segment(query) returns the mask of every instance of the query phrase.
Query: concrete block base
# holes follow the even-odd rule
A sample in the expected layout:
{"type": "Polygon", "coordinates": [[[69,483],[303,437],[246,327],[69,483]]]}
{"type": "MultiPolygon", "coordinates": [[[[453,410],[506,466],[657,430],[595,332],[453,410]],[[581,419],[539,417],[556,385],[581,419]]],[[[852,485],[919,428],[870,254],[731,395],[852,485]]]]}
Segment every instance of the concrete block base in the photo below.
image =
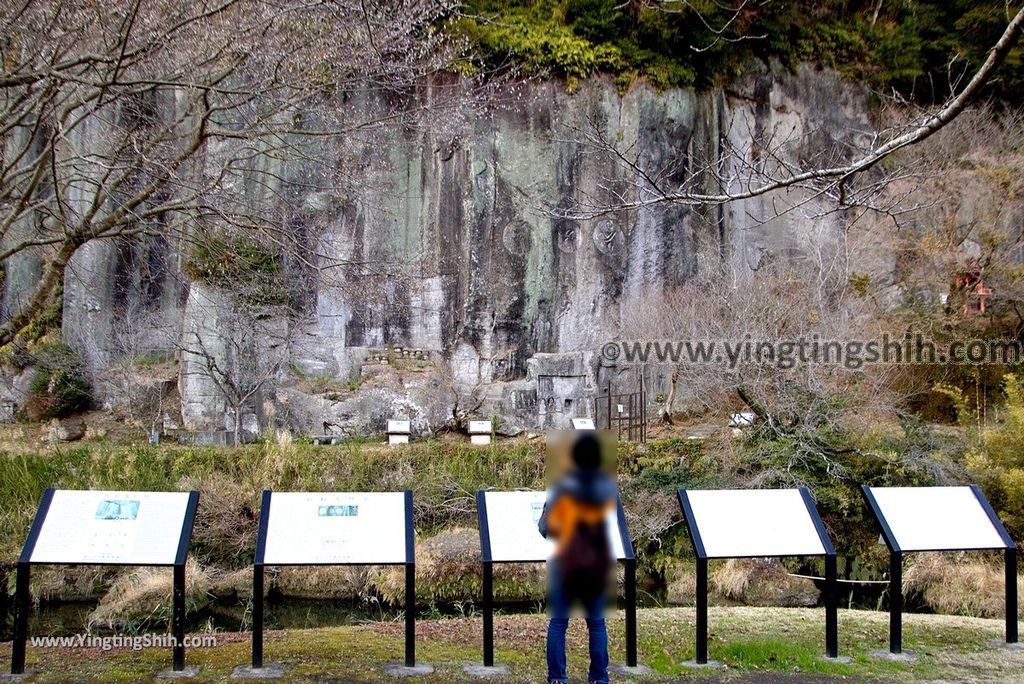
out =
{"type": "Polygon", "coordinates": [[[196,677],[200,671],[200,667],[186,667],[180,670],[175,670],[171,668],[166,669],[159,672],[156,674],[157,679],[164,680],[187,679],[196,677]]]}
{"type": "Polygon", "coordinates": [[[871,659],[908,664],[914,664],[918,659],[917,654],[911,651],[904,651],[900,653],[893,653],[887,650],[876,650],[869,653],[871,659]]]}
{"type": "Polygon", "coordinates": [[[609,672],[624,676],[639,677],[650,676],[654,674],[653,669],[645,665],[639,663],[635,666],[630,666],[623,663],[614,663],[609,666],[609,672]]]}
{"type": "Polygon", "coordinates": [[[434,671],[434,667],[428,664],[419,664],[412,666],[407,666],[402,663],[388,663],[383,668],[385,675],[403,677],[431,675],[434,671]]]}
{"type": "Polygon", "coordinates": [[[231,679],[274,679],[282,677],[285,673],[285,669],[282,664],[274,662],[265,662],[261,668],[255,668],[251,666],[240,666],[235,668],[231,675],[231,679]]]}
{"type": "Polygon", "coordinates": [[[488,678],[509,675],[509,669],[506,665],[496,664],[492,666],[488,666],[478,663],[465,663],[462,670],[467,674],[474,677],[488,678]]]}

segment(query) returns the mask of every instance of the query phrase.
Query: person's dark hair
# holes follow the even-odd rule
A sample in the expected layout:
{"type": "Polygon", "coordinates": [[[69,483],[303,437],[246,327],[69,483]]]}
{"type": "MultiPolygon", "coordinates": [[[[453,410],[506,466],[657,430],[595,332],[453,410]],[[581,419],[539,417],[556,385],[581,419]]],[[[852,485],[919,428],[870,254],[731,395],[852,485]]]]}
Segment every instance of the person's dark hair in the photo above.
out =
{"type": "Polygon", "coordinates": [[[579,435],[575,441],[572,448],[572,458],[577,467],[586,470],[594,470],[599,468],[601,464],[601,446],[596,434],[589,432],[584,432],[579,435]]]}

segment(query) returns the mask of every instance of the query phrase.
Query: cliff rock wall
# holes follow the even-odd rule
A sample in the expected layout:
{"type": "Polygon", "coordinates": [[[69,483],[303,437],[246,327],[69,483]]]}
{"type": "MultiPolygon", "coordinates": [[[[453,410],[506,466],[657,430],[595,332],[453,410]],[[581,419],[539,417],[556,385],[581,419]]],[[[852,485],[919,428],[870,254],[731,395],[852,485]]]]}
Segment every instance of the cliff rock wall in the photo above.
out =
{"type": "MultiPolygon", "coordinates": [[[[719,206],[660,205],[578,221],[558,218],[548,209],[610,200],[610,190],[647,181],[581,141],[579,131],[593,125],[644,165],[662,171],[665,185],[684,180],[708,162],[760,164],[758,144],[774,133],[792,161],[813,159],[873,127],[865,92],[831,73],[804,66],[794,74],[777,70],[753,73],[723,91],[657,91],[641,83],[621,96],[608,79],[589,79],[570,95],[559,81],[511,83],[454,110],[439,104],[459,83],[428,84],[413,96],[429,115],[421,126],[382,125],[354,140],[286,158],[276,155],[252,162],[270,168],[280,184],[269,194],[289,203],[283,214],[287,229],[308,238],[307,261],[334,264],[319,274],[297,265],[292,269],[306,312],[278,377],[261,392],[251,411],[317,433],[323,421],[356,429],[380,429],[388,413],[405,413],[423,430],[439,427],[459,412],[502,416],[512,430],[564,425],[570,416],[592,414],[594,393],[608,382],[627,389],[636,381],[632,371],[601,364],[599,344],[614,336],[622,313],[701,271],[727,268],[741,275],[759,267],[766,255],[801,259],[823,240],[841,240],[844,216],[818,212],[818,198],[798,211],[777,215],[780,202],[796,205],[806,198],[797,192],[719,206]],[[327,191],[306,180],[332,167],[351,181],[345,193],[327,191]],[[381,361],[396,348],[425,360],[400,372],[394,359],[381,361]],[[310,390],[302,379],[318,378],[335,391],[310,390]]],[[[219,299],[207,286],[190,282],[181,265],[187,246],[171,235],[144,243],[95,242],[79,251],[67,273],[64,292],[64,338],[85,353],[91,370],[98,375],[119,355],[119,317],[146,315],[153,328],[177,337],[203,335],[212,351],[226,347],[215,339],[229,328],[216,323],[219,299]]],[[[225,411],[209,378],[196,370],[196,355],[183,354],[180,364],[181,419],[192,429],[221,428],[225,411]]],[[[350,107],[384,111],[386,95],[372,93],[350,107]]],[[[652,397],[665,379],[648,377],[652,397]]],[[[737,164],[736,190],[744,177],[737,164]]]]}

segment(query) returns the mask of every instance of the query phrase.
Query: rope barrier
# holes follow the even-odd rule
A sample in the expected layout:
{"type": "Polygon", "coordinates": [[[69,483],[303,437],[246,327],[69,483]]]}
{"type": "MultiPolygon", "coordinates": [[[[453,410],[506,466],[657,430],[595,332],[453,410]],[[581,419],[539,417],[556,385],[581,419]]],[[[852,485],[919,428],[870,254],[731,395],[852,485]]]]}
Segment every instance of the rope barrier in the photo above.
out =
{"type": "MultiPolygon", "coordinates": [[[[837,583],[860,584],[880,584],[889,585],[889,580],[859,580],[837,579],[837,583]]],[[[826,581],[827,578],[821,577],[797,574],[791,573],[787,573],[790,577],[815,580],[826,581]]]]}

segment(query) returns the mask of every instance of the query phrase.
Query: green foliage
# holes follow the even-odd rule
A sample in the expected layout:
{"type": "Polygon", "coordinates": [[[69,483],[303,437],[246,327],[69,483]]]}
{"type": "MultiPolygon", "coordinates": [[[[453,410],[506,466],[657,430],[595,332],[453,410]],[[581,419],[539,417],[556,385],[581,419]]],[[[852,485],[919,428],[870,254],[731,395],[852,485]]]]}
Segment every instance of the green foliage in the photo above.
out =
{"type": "Polygon", "coordinates": [[[720,461],[709,454],[701,442],[682,439],[669,439],[650,443],[644,446],[642,452],[636,451],[634,445],[626,445],[626,451],[621,459],[620,470],[634,476],[629,485],[630,491],[659,491],[674,495],[679,488],[705,488],[712,485],[720,471],[720,461]]]}
{"type": "Polygon", "coordinates": [[[184,269],[195,280],[234,291],[243,299],[253,304],[262,305],[284,304],[287,300],[287,290],[283,273],[281,256],[278,251],[253,240],[242,237],[228,237],[213,235],[201,238],[194,244],[184,269]]]}
{"type": "Polygon", "coordinates": [[[1004,377],[1003,388],[1006,402],[1002,419],[997,426],[983,430],[980,447],[972,450],[967,457],[967,466],[972,476],[976,478],[1014,538],[1019,541],[1024,538],[1024,450],[1020,449],[1024,437],[1024,381],[1016,374],[1008,374],[1004,377]]]}
{"type": "Polygon", "coordinates": [[[848,280],[851,288],[859,297],[867,297],[870,293],[873,282],[870,274],[851,274],[848,280]]]}
{"type": "Polygon", "coordinates": [[[511,12],[499,23],[479,23],[466,18],[457,23],[456,29],[469,37],[487,54],[497,60],[507,57],[524,67],[528,73],[549,69],[567,77],[585,77],[597,71],[616,71],[621,63],[618,48],[605,44],[595,44],[574,34],[572,29],[550,19],[542,19],[525,12],[511,12]]]}
{"type": "Polygon", "coordinates": [[[933,387],[933,391],[940,395],[948,398],[952,403],[955,417],[957,422],[960,426],[969,428],[976,424],[978,416],[977,407],[972,405],[963,389],[957,386],[951,385],[947,383],[938,383],[933,387]]]}
{"type": "MultiPolygon", "coordinates": [[[[875,524],[863,503],[859,485],[923,486],[949,483],[961,476],[955,463],[962,451],[962,440],[945,440],[925,425],[915,421],[905,421],[897,431],[890,426],[883,429],[856,432],[827,426],[794,434],[777,434],[767,431],[751,433],[740,455],[736,471],[759,488],[805,486],[810,489],[829,530],[843,530],[832,536],[841,556],[863,557],[866,550],[870,550],[877,535],[875,524]]],[[[877,557],[877,562],[858,569],[862,576],[878,578],[884,570],[883,559],[877,557]]]]}
{"type": "MultiPolygon", "coordinates": [[[[466,11],[448,27],[469,40],[487,69],[516,64],[530,74],[542,71],[574,80],[600,71],[613,74],[620,89],[624,89],[637,77],[645,77],[658,87],[687,86],[707,87],[741,75],[752,59],[777,59],[787,66],[806,59],[833,68],[876,87],[896,87],[907,95],[930,100],[941,100],[949,93],[951,76],[978,68],[1020,3],[1000,0],[893,0],[883,3],[876,18],[877,0],[830,1],[808,0],[780,3],[746,3],[734,18],[731,4],[703,1],[665,5],[659,10],[654,3],[626,3],[615,0],[469,0],[466,11]],[[954,57],[959,60],[952,73],[947,66],[954,57]]],[[[1018,98],[1024,84],[1024,50],[1018,48],[1010,55],[997,87],[1005,97],[1018,98]]],[[[460,63],[461,71],[478,70],[468,63],[460,63]]]]}
{"type": "Polygon", "coordinates": [[[29,388],[29,396],[25,406],[26,415],[31,420],[42,420],[65,417],[88,410],[92,403],[91,386],[85,373],[81,359],[77,352],[61,342],[50,342],[39,346],[33,353],[36,371],[29,388]]]}

